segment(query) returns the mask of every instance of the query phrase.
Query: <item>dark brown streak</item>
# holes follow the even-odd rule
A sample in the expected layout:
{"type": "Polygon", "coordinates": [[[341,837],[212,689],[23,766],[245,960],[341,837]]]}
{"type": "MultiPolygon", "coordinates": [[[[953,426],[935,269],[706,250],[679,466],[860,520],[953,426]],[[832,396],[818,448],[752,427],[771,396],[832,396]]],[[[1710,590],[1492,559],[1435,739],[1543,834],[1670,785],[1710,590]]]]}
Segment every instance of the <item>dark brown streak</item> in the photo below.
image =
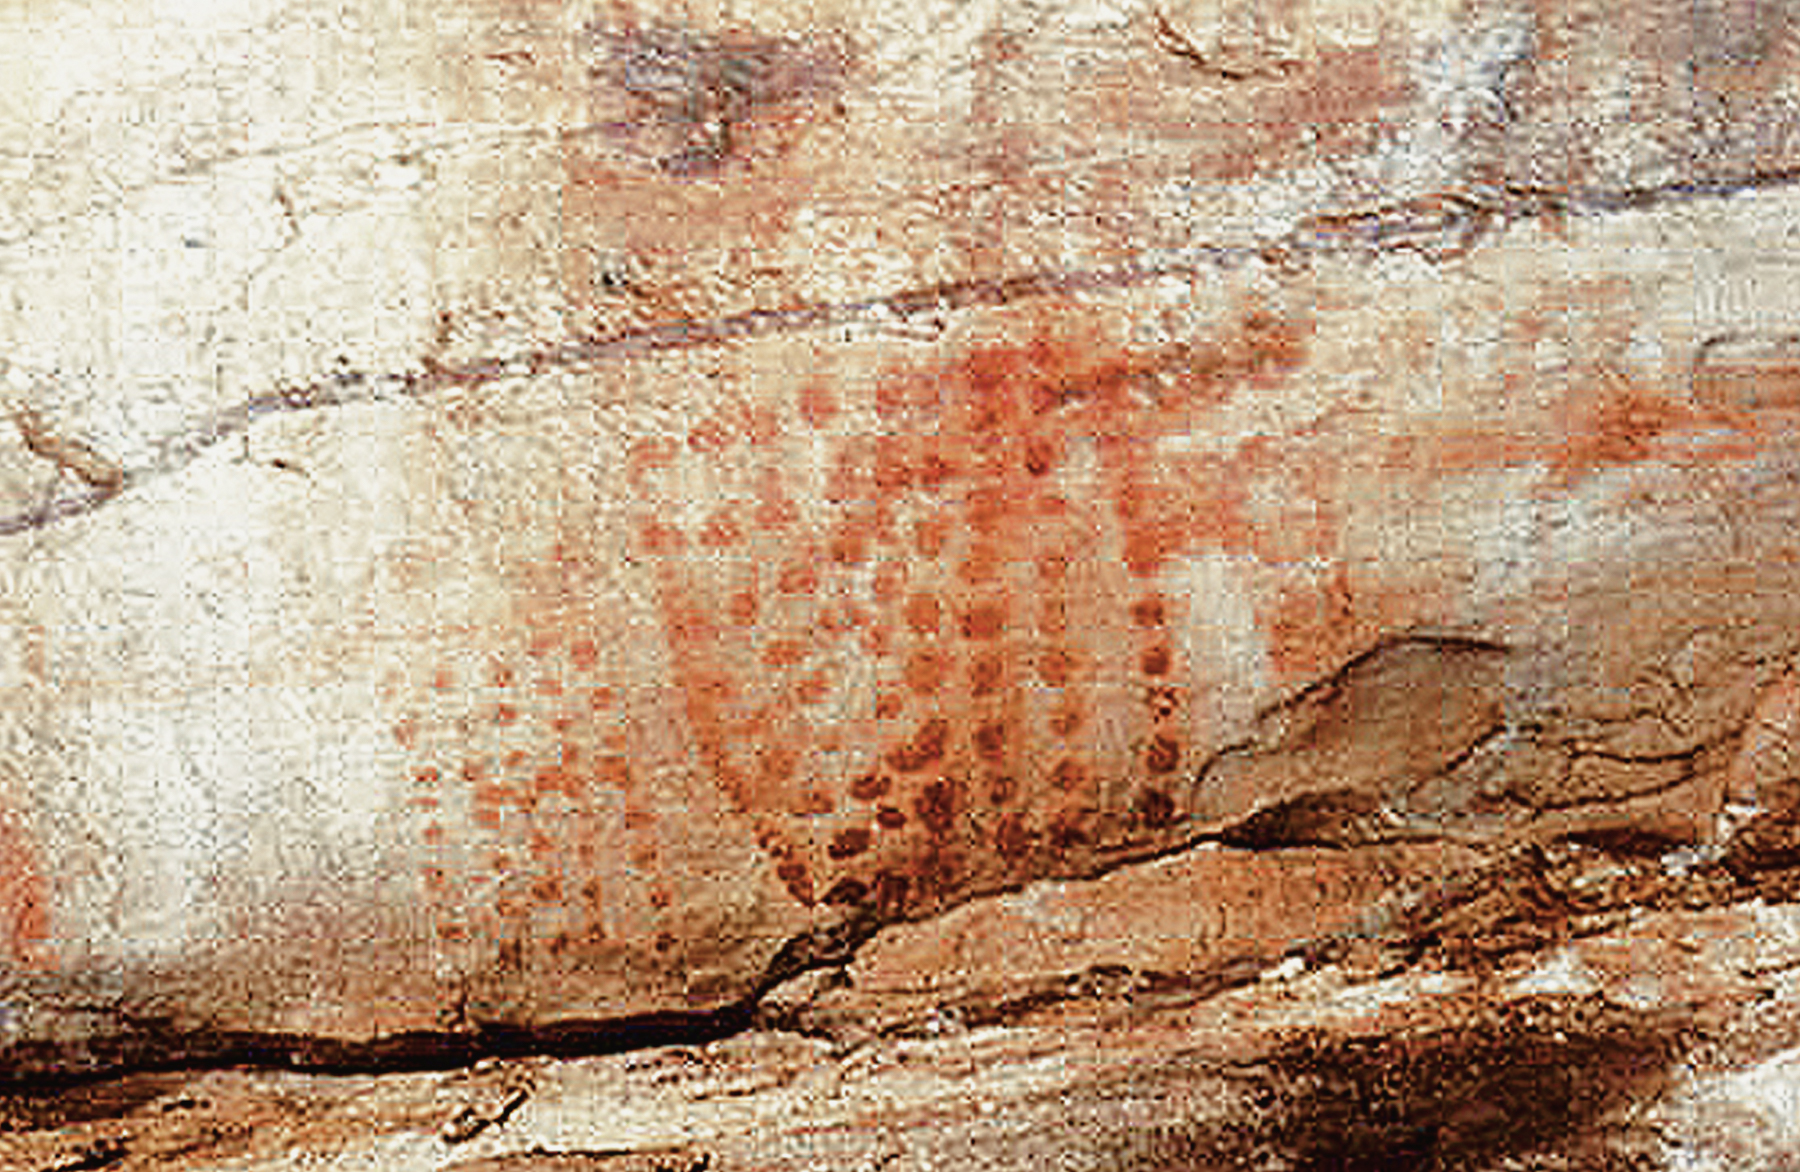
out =
{"type": "Polygon", "coordinates": [[[64,435],[51,428],[33,408],[25,405],[14,412],[14,422],[20,436],[29,452],[56,465],[60,470],[71,474],[102,496],[108,496],[118,492],[124,483],[125,475],[117,463],[108,459],[83,441],[64,435]]]}
{"type": "Polygon", "coordinates": [[[1159,46],[1168,52],[1187,61],[1203,72],[1225,81],[1240,82],[1259,80],[1276,80],[1286,77],[1298,68],[1298,63],[1279,59],[1256,66],[1230,64],[1202,51],[1186,36],[1176,29],[1163,12],[1159,9],[1155,13],[1156,26],[1155,38],[1159,46]]]}
{"type": "Polygon", "coordinates": [[[1800,180],[1800,167],[1699,182],[1679,182],[1641,189],[1594,191],[1506,188],[1485,196],[1445,192],[1378,207],[1312,216],[1280,238],[1249,245],[1198,244],[1167,260],[1094,270],[1054,270],[943,283],[857,301],[822,302],[701,319],[684,319],[571,340],[555,346],[449,365],[430,360],[406,371],[378,373],[343,368],[310,383],[277,387],[205,418],[160,442],[154,459],[142,467],[122,468],[95,457],[92,466],[63,464],[86,486],[0,517],[0,537],[31,531],[90,512],[136,482],[181,468],[220,441],[248,430],[260,417],[353,404],[423,398],[450,387],[479,387],[504,379],[649,354],[717,346],[735,340],[843,325],[904,321],[1046,296],[1125,290],[1168,277],[1193,278],[1255,260],[1282,266],[1304,265],[1314,256],[1352,256],[1411,250],[1434,262],[1457,259],[1499,226],[1536,217],[1604,213],[1791,185],[1800,180]]]}

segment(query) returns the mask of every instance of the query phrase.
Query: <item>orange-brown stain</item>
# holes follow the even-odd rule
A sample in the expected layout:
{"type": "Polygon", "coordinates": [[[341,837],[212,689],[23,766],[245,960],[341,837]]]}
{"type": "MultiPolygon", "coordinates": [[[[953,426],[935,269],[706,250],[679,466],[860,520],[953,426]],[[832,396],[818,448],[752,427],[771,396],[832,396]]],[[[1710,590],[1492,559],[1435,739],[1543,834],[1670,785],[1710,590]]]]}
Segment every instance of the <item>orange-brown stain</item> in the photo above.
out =
{"type": "Polygon", "coordinates": [[[53,962],[48,947],[50,936],[49,892],[45,878],[39,867],[36,848],[20,813],[4,803],[4,795],[0,795],[0,956],[18,966],[31,969],[47,967],[53,962]]]}

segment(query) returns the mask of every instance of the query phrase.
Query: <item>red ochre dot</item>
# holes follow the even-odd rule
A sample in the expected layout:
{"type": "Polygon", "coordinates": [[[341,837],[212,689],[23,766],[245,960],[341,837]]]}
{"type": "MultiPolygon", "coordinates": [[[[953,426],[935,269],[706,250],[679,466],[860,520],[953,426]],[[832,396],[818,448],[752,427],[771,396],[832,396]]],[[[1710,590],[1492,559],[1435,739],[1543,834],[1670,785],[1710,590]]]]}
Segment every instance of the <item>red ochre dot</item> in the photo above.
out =
{"type": "Polygon", "coordinates": [[[992,583],[999,578],[1007,560],[1004,550],[994,542],[978,542],[971,546],[967,556],[958,567],[958,574],[966,582],[977,585],[992,583]]]}
{"type": "Polygon", "coordinates": [[[1142,655],[1141,666],[1144,673],[1149,676],[1158,677],[1168,674],[1172,660],[1170,649],[1164,646],[1157,646],[1147,649],[1142,655]]]}
{"type": "Polygon", "coordinates": [[[868,560],[870,546],[874,539],[876,524],[875,518],[867,513],[858,513],[845,518],[837,526],[831,538],[829,554],[833,562],[842,566],[859,566],[868,560]]]}
{"type": "Polygon", "coordinates": [[[1047,684],[1054,687],[1063,687],[1069,683],[1074,671],[1074,657],[1067,649],[1059,647],[1051,647],[1042,652],[1037,660],[1040,678],[1047,684]]]}
{"type": "Polygon", "coordinates": [[[876,812],[876,821],[879,826],[888,830],[898,830],[904,828],[907,822],[904,812],[894,806],[880,806],[876,812]]]}
{"type": "Polygon", "coordinates": [[[509,666],[501,663],[497,663],[491,666],[490,677],[492,685],[497,688],[510,688],[515,682],[517,673],[509,666]]]}
{"type": "Polygon", "coordinates": [[[640,546],[644,552],[654,555],[672,555],[681,551],[685,544],[685,536],[679,528],[670,523],[658,521],[645,521],[640,528],[639,535],[640,546]]]}
{"type": "Polygon", "coordinates": [[[946,517],[932,517],[919,520],[914,527],[914,541],[915,547],[920,555],[927,558],[935,558],[940,555],[948,539],[950,523],[946,517]]]}
{"type": "Polygon", "coordinates": [[[511,704],[501,704],[496,707],[494,715],[495,724],[504,725],[511,725],[519,719],[519,709],[511,704]]]}
{"type": "Polygon", "coordinates": [[[727,510],[719,510],[711,515],[702,525],[699,535],[699,539],[702,546],[713,549],[719,549],[735,545],[742,537],[742,529],[733,515],[727,510]]]}
{"type": "Polygon", "coordinates": [[[902,910],[905,906],[911,885],[909,877],[905,873],[883,870],[877,873],[874,880],[872,896],[874,904],[886,914],[895,914],[902,910]]]}
{"type": "Polygon", "coordinates": [[[888,778],[878,773],[867,773],[853,780],[850,786],[850,793],[853,798],[862,801],[872,801],[884,796],[892,786],[888,778]]]}
{"type": "Polygon", "coordinates": [[[437,767],[428,766],[416,770],[414,774],[414,782],[421,785],[436,786],[441,779],[440,771],[437,767]]]}
{"type": "Polygon", "coordinates": [[[960,788],[955,781],[949,778],[941,778],[927,784],[914,800],[914,810],[931,833],[940,836],[948,833],[952,826],[961,797],[960,788]]]}
{"type": "Polygon", "coordinates": [[[884,436],[876,440],[872,469],[874,484],[878,491],[889,494],[902,492],[911,487],[912,475],[905,441],[902,437],[884,436]]]}
{"type": "Polygon", "coordinates": [[[1140,792],[1134,804],[1136,813],[1145,825],[1155,828],[1170,826],[1175,820],[1176,809],[1173,799],[1160,789],[1147,788],[1140,792]]]}
{"type": "Polygon", "coordinates": [[[819,586],[819,575],[816,567],[811,561],[795,561],[783,568],[777,580],[777,589],[784,594],[795,595],[809,595],[815,593],[819,586]]]}
{"type": "Polygon", "coordinates": [[[1050,719],[1050,728],[1057,736],[1067,738],[1079,730],[1083,723],[1084,715],[1079,705],[1070,702],[1050,719]]]}
{"type": "Polygon", "coordinates": [[[1181,750],[1179,743],[1165,734],[1158,734],[1150,740],[1145,752],[1145,765],[1149,772],[1156,774],[1168,774],[1178,768],[1180,762],[1181,750]]]}
{"type": "Polygon", "coordinates": [[[840,634],[854,630],[866,623],[867,617],[861,609],[850,602],[837,605],[821,604],[813,620],[815,627],[836,634],[840,634]]]}
{"type": "Polygon", "coordinates": [[[906,744],[890,751],[887,758],[891,766],[899,772],[908,773],[919,772],[944,757],[951,728],[946,720],[934,717],[923,722],[911,740],[906,744]]]}
{"type": "Polygon", "coordinates": [[[978,755],[988,761],[999,761],[1004,758],[1006,749],[1007,729],[1004,722],[994,721],[979,726],[974,735],[974,743],[978,755]]]}
{"type": "Polygon", "coordinates": [[[715,417],[704,420],[693,427],[689,433],[687,442],[690,449],[696,452],[715,453],[722,450],[731,444],[732,438],[730,431],[724,423],[715,417]]]}
{"type": "Polygon", "coordinates": [[[810,428],[821,429],[827,427],[835,417],[838,409],[835,396],[829,387],[812,381],[801,388],[798,405],[801,417],[810,428]]]}
{"type": "Polygon", "coordinates": [[[737,627],[748,627],[754,625],[759,611],[758,597],[755,590],[747,588],[734,592],[727,600],[725,610],[727,618],[737,627]]]}
{"type": "Polygon", "coordinates": [[[454,687],[454,676],[449,668],[438,668],[434,674],[432,680],[432,685],[435,690],[446,691],[454,687]]]}
{"type": "Polygon", "coordinates": [[[582,788],[578,775],[562,765],[541,767],[533,777],[533,787],[536,794],[561,794],[572,800],[580,800],[582,788]]]}
{"type": "Polygon", "coordinates": [[[822,703],[831,692],[831,676],[822,669],[809,674],[796,688],[796,698],[800,704],[810,706],[822,703]]]}
{"type": "Polygon", "coordinates": [[[996,824],[993,834],[994,848],[1007,861],[1017,861],[1030,853],[1035,837],[1026,825],[1022,816],[1016,813],[1007,815],[996,824]]]}
{"type": "Polygon", "coordinates": [[[858,879],[846,877],[833,885],[824,898],[824,902],[836,906],[855,906],[868,902],[870,890],[867,884],[858,879]]]}
{"type": "Polygon", "coordinates": [[[985,655],[975,660],[970,669],[970,687],[972,695],[979,697],[991,694],[999,690],[1004,680],[1004,664],[997,655],[985,655]]]}
{"type": "Polygon", "coordinates": [[[797,901],[810,906],[814,900],[813,884],[808,869],[802,861],[795,859],[785,859],[776,865],[776,875],[797,901]]]}
{"type": "Polygon", "coordinates": [[[912,595],[907,601],[904,612],[905,619],[911,630],[920,635],[936,634],[940,626],[941,605],[935,595],[921,592],[912,595]]]}
{"type": "Polygon", "coordinates": [[[778,478],[773,476],[758,490],[758,503],[753,513],[754,524],[765,533],[774,533],[784,530],[799,519],[799,508],[786,494],[778,478]]]}
{"type": "Polygon", "coordinates": [[[876,698],[874,706],[874,715],[881,719],[890,719],[896,717],[904,710],[905,700],[900,694],[893,692],[888,692],[880,695],[876,698]]]}
{"type": "Polygon", "coordinates": [[[805,657],[805,648],[799,639],[790,637],[772,639],[763,649],[762,660],[766,665],[773,667],[788,667],[799,663],[805,657]]]}
{"type": "Polygon", "coordinates": [[[763,778],[769,782],[781,783],[791,780],[797,771],[799,763],[799,754],[791,748],[783,746],[764,748],[760,756],[760,765],[763,778]]]}
{"type": "Polygon", "coordinates": [[[946,656],[934,650],[923,650],[910,656],[904,670],[904,677],[909,689],[919,695],[931,695],[939,690],[950,668],[950,663],[946,656]]]}
{"type": "Polygon", "coordinates": [[[962,615],[961,628],[963,638],[973,640],[991,640],[1000,636],[1005,630],[1007,623],[1006,609],[1003,604],[996,602],[983,602],[972,607],[962,615]]]}
{"type": "Polygon", "coordinates": [[[1086,769],[1078,762],[1069,758],[1063,758],[1056,763],[1051,772],[1050,780],[1059,790],[1068,791],[1079,787],[1086,781],[1086,769]]]}
{"type": "Polygon", "coordinates": [[[868,850],[872,842],[871,831],[862,827],[853,827],[838,832],[827,846],[827,855],[834,860],[843,860],[857,856],[868,850]]]}
{"type": "Polygon", "coordinates": [[[871,581],[871,596],[878,601],[889,601],[896,597],[904,584],[906,576],[903,564],[891,561],[885,561],[876,568],[871,581]]]}
{"type": "Polygon", "coordinates": [[[1162,600],[1155,596],[1147,596],[1132,605],[1130,612],[1133,622],[1140,627],[1147,628],[1163,625],[1166,615],[1165,606],[1162,600]]]}
{"type": "Polygon", "coordinates": [[[957,476],[958,470],[955,461],[943,452],[936,450],[927,450],[918,460],[917,473],[920,486],[927,491],[934,492],[941,490],[947,482],[957,476]]]}

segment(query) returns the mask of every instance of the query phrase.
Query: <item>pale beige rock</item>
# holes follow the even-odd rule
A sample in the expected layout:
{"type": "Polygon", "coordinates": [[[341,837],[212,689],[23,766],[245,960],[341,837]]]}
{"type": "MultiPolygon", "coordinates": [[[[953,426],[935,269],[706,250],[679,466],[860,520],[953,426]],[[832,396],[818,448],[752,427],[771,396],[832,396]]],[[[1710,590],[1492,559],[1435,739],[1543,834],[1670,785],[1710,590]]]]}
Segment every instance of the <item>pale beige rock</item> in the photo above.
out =
{"type": "MultiPolygon", "coordinates": [[[[769,987],[811,965],[841,962],[876,928],[1217,839],[1270,891],[1235,891],[1204,855],[1170,864],[1186,924],[1244,917],[1252,959],[1269,960],[1376,905],[1422,839],[1480,846],[1565,837],[1710,848],[1727,794],[1783,807],[1799,586],[1791,253],[1795,100],[1789,6],[948,4],[604,9],[562,4],[12,7],[0,23],[0,1051],[13,1072],[421,1036],[477,1051],[509,1030],[691,1013],[680,1028],[725,1028],[769,987]],[[1288,885],[1339,872],[1308,847],[1356,846],[1355,879],[1301,911],[1288,885]]],[[[966,965],[1214,965],[1237,937],[1197,925],[1179,949],[1034,953],[1035,942],[966,965]]],[[[1138,924],[1167,906],[1126,883],[1071,891],[1093,923],[1138,924]]],[[[1760,824],[1758,867],[1782,855],[1780,822],[1760,824]]]]}

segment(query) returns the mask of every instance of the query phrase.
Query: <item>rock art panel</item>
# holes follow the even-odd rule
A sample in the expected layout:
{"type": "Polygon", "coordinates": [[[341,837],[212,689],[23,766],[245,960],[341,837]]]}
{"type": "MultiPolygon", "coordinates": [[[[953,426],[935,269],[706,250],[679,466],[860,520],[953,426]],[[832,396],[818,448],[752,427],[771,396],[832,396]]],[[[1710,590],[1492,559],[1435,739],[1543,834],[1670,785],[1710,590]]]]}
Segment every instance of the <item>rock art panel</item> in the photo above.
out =
{"type": "MultiPolygon", "coordinates": [[[[292,14],[246,15],[242,37],[340,70],[281,89],[214,43],[194,40],[151,75],[52,77],[4,133],[71,168],[7,188],[8,434],[0,438],[0,1007],[16,1067],[122,1063],[210,1038],[428,1043],[597,1021],[701,1029],[807,965],[839,961],[881,924],[930,917],[974,897],[1215,841],[1243,850],[1638,833],[1672,847],[1705,845],[1727,798],[1781,805],[1797,639],[1792,272],[1785,9],[1750,30],[1642,4],[1610,23],[1580,7],[1292,5],[1265,19],[1238,5],[898,13],[875,6],[717,13],[551,4],[366,13],[327,36],[292,14]],[[1640,116],[1683,128],[1674,149],[1604,102],[1600,77],[1644,78],[1673,64],[1699,69],[1699,90],[1646,89],[1640,116]],[[249,139],[157,138],[238,124],[165,95],[241,101],[249,139]]],[[[15,58],[49,32],[19,24],[4,32],[15,58]]],[[[94,42],[97,60],[130,57],[117,31],[94,42]]]]}

